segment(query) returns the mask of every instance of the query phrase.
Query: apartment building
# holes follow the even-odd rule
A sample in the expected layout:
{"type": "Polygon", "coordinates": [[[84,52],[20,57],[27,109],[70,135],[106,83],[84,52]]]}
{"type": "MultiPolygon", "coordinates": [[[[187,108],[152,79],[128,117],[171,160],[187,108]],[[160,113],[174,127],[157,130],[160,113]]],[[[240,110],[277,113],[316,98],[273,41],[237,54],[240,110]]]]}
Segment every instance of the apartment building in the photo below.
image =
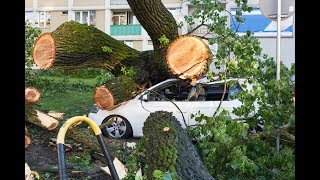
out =
{"type": "MultiPolygon", "coordinates": [[[[25,19],[32,23],[36,27],[41,28],[43,33],[55,30],[58,26],[67,21],[73,20],[83,24],[91,25],[105,32],[116,39],[122,41],[129,46],[140,51],[149,50],[153,49],[151,38],[139,23],[135,16],[132,12],[126,0],[25,0],[25,19]]],[[[249,24],[243,24],[244,28],[240,29],[239,34],[243,33],[242,31],[250,30],[254,31],[261,44],[264,52],[276,58],[276,36],[275,29],[271,27],[273,23],[266,19],[263,19],[263,23],[270,24],[269,30],[265,27],[261,29],[262,26],[256,20],[262,17],[258,7],[258,0],[249,0],[249,5],[256,7],[254,13],[248,15],[259,15],[259,18],[248,18],[254,16],[247,16],[249,24]]],[[[282,54],[282,61],[288,66],[295,62],[295,53],[294,18],[291,17],[288,28],[284,29],[281,48],[282,54]]],[[[190,15],[193,11],[194,7],[190,2],[183,0],[162,0],[163,4],[173,15],[177,22],[184,22],[184,15],[190,15]]],[[[192,34],[203,35],[207,33],[206,27],[201,27],[192,34]]],[[[231,1],[226,0],[226,8],[230,11],[234,10],[235,6],[231,1]]],[[[185,22],[183,27],[179,29],[179,34],[186,34],[188,31],[188,27],[185,22]]],[[[234,26],[232,17],[230,17],[227,25],[232,28],[234,26]]],[[[214,53],[218,46],[214,45],[210,47],[214,53]]]]}
{"type": "MultiPolygon", "coordinates": [[[[129,46],[141,51],[153,49],[151,38],[149,37],[147,33],[140,24],[132,12],[126,0],[25,0],[25,18],[35,26],[41,28],[43,33],[55,30],[58,26],[67,21],[73,20],[83,24],[91,25],[105,32],[118,40],[122,41],[129,46]]],[[[163,0],[163,2],[170,12],[173,14],[177,21],[183,20],[183,13],[180,11],[182,2],[181,0],[163,0]]],[[[186,33],[186,28],[179,30],[180,34],[186,33]]],[[[183,10],[187,12],[187,5],[184,5],[183,10]]]]}

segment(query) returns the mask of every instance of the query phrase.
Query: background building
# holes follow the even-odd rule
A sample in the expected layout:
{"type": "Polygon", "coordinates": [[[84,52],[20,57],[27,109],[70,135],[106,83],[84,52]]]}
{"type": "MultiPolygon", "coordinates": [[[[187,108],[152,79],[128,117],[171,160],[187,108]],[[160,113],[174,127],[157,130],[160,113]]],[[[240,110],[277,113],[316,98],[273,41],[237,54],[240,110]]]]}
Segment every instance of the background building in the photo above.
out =
{"type": "MultiPolygon", "coordinates": [[[[58,26],[67,21],[73,20],[83,24],[91,25],[105,32],[118,40],[122,41],[129,46],[140,51],[149,50],[153,49],[152,43],[151,39],[133,14],[126,0],[25,0],[25,19],[29,21],[35,26],[41,28],[43,33],[55,30],[58,26]]],[[[231,17],[227,24],[240,34],[248,30],[253,31],[260,42],[264,53],[268,54],[276,59],[276,23],[264,18],[259,9],[258,4],[259,0],[249,0],[249,5],[256,7],[253,12],[243,15],[247,20],[245,24],[240,24],[238,29],[231,17]]],[[[295,45],[294,22],[294,14],[286,23],[282,23],[284,28],[282,33],[281,46],[281,59],[286,66],[290,67],[295,61],[295,45]]],[[[194,9],[193,5],[188,2],[184,2],[181,0],[162,0],[165,6],[173,15],[177,22],[184,22],[184,15],[190,15],[194,9]]],[[[227,0],[226,7],[230,12],[234,11],[235,6],[232,2],[227,0]]],[[[185,23],[179,30],[179,35],[188,33],[188,27],[185,23]]],[[[203,35],[207,33],[206,28],[202,27],[192,34],[203,35]]],[[[216,50],[217,46],[211,46],[211,50],[216,50]]]]}

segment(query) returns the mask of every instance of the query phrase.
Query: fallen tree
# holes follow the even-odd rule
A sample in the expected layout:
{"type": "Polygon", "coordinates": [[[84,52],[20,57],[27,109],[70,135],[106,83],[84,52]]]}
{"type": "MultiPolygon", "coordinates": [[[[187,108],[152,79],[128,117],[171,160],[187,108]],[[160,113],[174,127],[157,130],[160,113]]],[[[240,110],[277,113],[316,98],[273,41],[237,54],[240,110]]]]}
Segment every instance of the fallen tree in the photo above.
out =
{"type": "MultiPolygon", "coordinates": [[[[101,109],[112,109],[124,101],[132,99],[143,90],[151,85],[162,81],[171,77],[177,77],[194,81],[199,78],[205,73],[212,58],[207,44],[198,37],[187,35],[179,37],[168,46],[168,52],[160,59],[156,61],[155,52],[147,51],[141,53],[116,40],[103,32],[93,27],[89,27],[76,22],[71,21],[63,24],[51,33],[42,34],[36,41],[33,53],[34,61],[39,67],[45,69],[53,66],[65,69],[87,67],[103,67],[110,71],[115,75],[119,76],[110,80],[101,86],[96,88],[94,95],[94,100],[101,109]],[[123,68],[132,72],[131,74],[124,72],[123,68]],[[109,51],[104,51],[103,47],[109,47],[109,51]],[[97,42],[92,45],[88,42],[97,42]],[[69,42],[71,38],[73,43],[69,42]],[[81,30],[81,33],[76,33],[81,30]]],[[[167,47],[163,47],[159,45],[158,49],[166,49],[167,47]]]]}
{"type": "MultiPolygon", "coordinates": [[[[150,36],[152,40],[154,50],[139,52],[116,40],[98,29],[72,21],[64,23],[51,33],[46,33],[40,36],[37,40],[34,47],[33,56],[34,61],[37,66],[43,69],[54,67],[66,69],[71,69],[89,67],[99,67],[104,68],[112,72],[117,77],[96,88],[94,94],[94,98],[101,109],[111,109],[116,107],[123,102],[133,98],[141,91],[150,86],[172,77],[176,77],[193,83],[198,79],[202,77],[207,70],[212,58],[210,51],[206,43],[199,38],[190,35],[179,37],[177,25],[172,15],[164,6],[160,0],[149,1],[143,0],[128,0],[130,6],[140,23],[150,36]]],[[[200,158],[187,135],[183,133],[181,126],[173,123],[174,124],[168,124],[170,132],[177,131],[177,135],[175,139],[180,142],[175,143],[178,154],[174,165],[179,177],[188,178],[197,178],[213,179],[205,170],[200,158]],[[192,158],[188,157],[191,153],[192,158]]],[[[95,138],[86,133],[77,131],[66,137],[76,141],[88,140],[87,144],[93,149],[96,149],[95,145],[98,145],[95,138]]],[[[163,119],[167,118],[171,120],[166,114],[164,117],[159,117],[158,123],[163,119]]],[[[94,135],[89,129],[90,134],[94,135]]]]}
{"type": "Polygon", "coordinates": [[[132,0],[128,2],[140,23],[148,33],[152,39],[154,50],[140,52],[111,37],[105,33],[99,30],[94,27],[85,25],[72,21],[64,23],[51,33],[42,34],[37,40],[34,46],[33,55],[34,62],[39,68],[46,69],[52,67],[56,67],[66,69],[71,69],[89,67],[99,67],[104,68],[112,72],[117,78],[113,79],[98,87],[94,93],[94,98],[96,102],[101,109],[113,109],[123,102],[133,98],[143,89],[167,79],[173,77],[194,81],[202,77],[211,62],[212,58],[210,51],[206,43],[201,39],[191,35],[179,37],[177,25],[171,13],[165,8],[160,0],[150,1],[144,1],[132,0]],[[130,82],[124,87],[119,86],[119,81],[124,82],[130,82]],[[167,40],[166,44],[161,38],[167,40]],[[120,96],[118,92],[124,92],[120,96]],[[127,70],[132,73],[123,72],[127,70]]]}
{"type": "Polygon", "coordinates": [[[159,170],[163,172],[169,171],[172,173],[176,173],[178,179],[188,179],[192,180],[197,179],[204,179],[209,180],[213,178],[207,171],[194,145],[193,145],[186,132],[181,126],[181,125],[177,120],[171,113],[163,111],[159,111],[152,113],[151,112],[144,124],[143,131],[144,135],[145,145],[146,153],[145,151],[146,162],[149,167],[146,172],[148,179],[153,179],[153,174],[154,170],[159,170]]]}

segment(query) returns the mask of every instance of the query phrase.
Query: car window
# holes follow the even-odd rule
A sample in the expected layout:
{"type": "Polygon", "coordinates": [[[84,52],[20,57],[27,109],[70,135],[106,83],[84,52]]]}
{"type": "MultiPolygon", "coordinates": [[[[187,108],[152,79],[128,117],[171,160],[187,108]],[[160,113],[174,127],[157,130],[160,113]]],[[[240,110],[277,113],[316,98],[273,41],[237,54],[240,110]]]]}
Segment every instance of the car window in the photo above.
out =
{"type": "Polygon", "coordinates": [[[170,101],[168,100],[175,101],[183,101],[187,100],[188,95],[190,90],[192,86],[187,83],[181,82],[175,82],[159,88],[158,88],[148,93],[149,97],[148,99],[151,101],[170,101]]]}
{"type": "MultiPolygon", "coordinates": [[[[155,89],[151,91],[147,92],[148,96],[148,101],[220,101],[223,95],[224,89],[224,83],[214,84],[200,84],[200,83],[195,86],[191,86],[190,84],[183,82],[174,82],[155,89]]],[[[226,86],[226,92],[223,100],[226,101],[233,100],[232,97],[237,98],[237,95],[242,89],[238,82],[230,87],[226,86]]]]}
{"type": "MultiPolygon", "coordinates": [[[[221,84],[216,84],[204,87],[206,91],[206,99],[204,100],[209,101],[220,101],[223,95],[224,89],[224,85],[223,83],[221,84]]],[[[226,94],[225,92],[224,99],[222,100],[227,100],[228,98],[228,86],[226,89],[226,94]]]]}
{"type": "MultiPolygon", "coordinates": [[[[218,84],[208,85],[204,87],[206,94],[205,101],[220,101],[222,98],[224,91],[224,83],[220,83],[218,84]]],[[[239,83],[238,82],[233,85],[227,85],[226,90],[226,92],[224,96],[223,101],[229,101],[235,99],[240,91],[242,91],[242,89],[239,83]]]]}

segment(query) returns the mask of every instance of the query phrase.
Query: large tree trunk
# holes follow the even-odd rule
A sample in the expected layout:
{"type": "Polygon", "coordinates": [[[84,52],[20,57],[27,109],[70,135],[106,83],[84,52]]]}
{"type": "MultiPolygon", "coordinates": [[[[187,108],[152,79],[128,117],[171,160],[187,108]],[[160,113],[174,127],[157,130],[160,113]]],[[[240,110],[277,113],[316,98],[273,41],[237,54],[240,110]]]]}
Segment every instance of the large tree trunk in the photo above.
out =
{"type": "MultiPolygon", "coordinates": [[[[212,57],[208,47],[206,43],[197,37],[188,35],[189,36],[181,36],[171,43],[168,49],[165,63],[171,74],[178,77],[182,79],[190,79],[192,80],[191,84],[194,85],[196,80],[204,74],[207,69],[212,57]]],[[[150,79],[143,79],[144,75],[139,75],[141,71],[134,71],[137,73],[134,77],[130,77],[123,75],[118,77],[110,80],[100,87],[96,88],[94,95],[94,99],[97,105],[102,109],[106,109],[110,110],[116,107],[121,103],[125,101],[133,98],[143,90],[151,85],[150,79]],[[139,79],[137,75],[142,76],[139,79]]],[[[164,77],[158,77],[157,75],[158,79],[162,79],[164,77]]],[[[136,69],[142,65],[142,64],[134,69],[136,69]]],[[[152,70],[151,66],[148,70],[152,70]]],[[[138,61],[136,64],[140,64],[138,61]]],[[[152,72],[148,73],[151,74],[152,72]]]]}
{"type": "Polygon", "coordinates": [[[111,71],[116,66],[126,59],[138,56],[138,51],[127,46],[123,43],[113,38],[96,28],[72,21],[61,24],[57,29],[50,33],[45,33],[40,36],[35,43],[33,54],[33,58],[38,67],[45,69],[53,66],[67,69],[71,69],[85,67],[103,67],[111,71]],[[103,48],[107,49],[104,52],[103,48]]]}
{"type": "Polygon", "coordinates": [[[153,42],[153,46],[154,50],[152,54],[152,58],[150,58],[150,64],[152,64],[150,74],[150,78],[151,82],[160,82],[167,79],[169,75],[172,76],[167,66],[162,66],[165,64],[166,58],[165,60],[166,54],[167,46],[161,44],[159,39],[164,35],[171,43],[179,36],[178,32],[178,28],[175,20],[171,13],[167,9],[160,0],[128,0],[128,3],[138,20],[139,22],[147,32],[153,42]]]}
{"type": "Polygon", "coordinates": [[[147,119],[144,124],[143,130],[145,143],[145,152],[146,162],[148,166],[147,175],[148,179],[153,179],[152,176],[154,170],[160,170],[164,172],[168,171],[177,173],[177,179],[192,180],[199,179],[204,179],[209,180],[213,178],[206,170],[200,157],[195,147],[192,143],[187,134],[175,117],[171,113],[163,111],[158,111],[151,114],[147,119]]]}

